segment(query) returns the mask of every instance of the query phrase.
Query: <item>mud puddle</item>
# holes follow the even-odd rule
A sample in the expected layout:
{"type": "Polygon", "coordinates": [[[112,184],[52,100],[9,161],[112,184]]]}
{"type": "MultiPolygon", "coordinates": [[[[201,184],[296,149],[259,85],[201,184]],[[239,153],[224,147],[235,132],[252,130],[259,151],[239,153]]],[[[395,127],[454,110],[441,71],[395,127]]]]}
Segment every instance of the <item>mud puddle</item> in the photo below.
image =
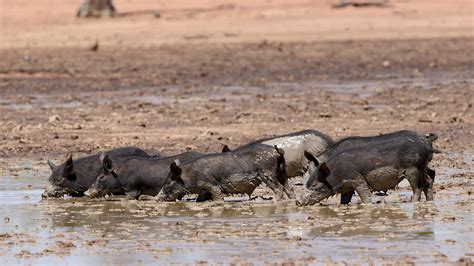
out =
{"type": "MultiPolygon", "coordinates": [[[[312,88],[336,94],[356,94],[362,98],[366,98],[374,95],[384,89],[399,88],[404,88],[408,86],[418,89],[422,89],[427,90],[442,86],[448,86],[451,84],[460,82],[459,80],[451,77],[447,77],[427,78],[423,77],[411,78],[400,78],[388,77],[383,79],[340,81],[300,82],[296,83],[286,82],[272,83],[271,87],[280,87],[285,88],[286,91],[290,90],[297,91],[302,87],[312,88]]],[[[474,79],[467,79],[462,81],[470,84],[474,83],[474,79]]]]}
{"type": "MultiPolygon", "coordinates": [[[[276,202],[267,200],[197,203],[192,202],[158,203],[151,201],[128,201],[115,196],[107,200],[90,200],[79,198],[71,198],[42,201],[40,195],[46,184],[48,170],[46,165],[30,161],[18,162],[9,161],[1,163],[0,206],[0,264],[15,263],[56,264],[67,262],[72,264],[101,263],[127,264],[132,263],[152,263],[158,259],[164,262],[186,263],[207,262],[299,262],[402,262],[432,263],[451,262],[474,257],[474,233],[473,197],[457,185],[436,192],[436,200],[432,203],[417,203],[403,202],[410,194],[408,187],[402,184],[399,189],[390,193],[386,198],[387,204],[339,206],[335,197],[319,206],[301,208],[295,206],[294,201],[276,202]],[[245,257],[241,256],[245,249],[245,257]]],[[[443,183],[450,178],[445,171],[441,171],[439,181],[443,183]]]]}

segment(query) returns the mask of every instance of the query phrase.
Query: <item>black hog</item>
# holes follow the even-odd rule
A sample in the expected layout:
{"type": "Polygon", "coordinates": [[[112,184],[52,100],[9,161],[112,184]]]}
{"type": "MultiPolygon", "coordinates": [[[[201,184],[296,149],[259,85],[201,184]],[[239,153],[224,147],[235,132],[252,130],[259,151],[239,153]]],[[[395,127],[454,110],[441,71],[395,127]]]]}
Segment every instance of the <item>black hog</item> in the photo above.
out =
{"type": "Polygon", "coordinates": [[[342,139],[332,144],[328,148],[318,155],[316,157],[319,161],[323,162],[333,155],[341,152],[347,149],[370,145],[388,141],[401,138],[408,139],[415,139],[426,142],[431,148],[433,143],[438,137],[436,133],[432,133],[421,135],[416,132],[407,130],[403,130],[386,134],[382,134],[375,136],[353,136],[342,139]]]}
{"type": "MultiPolygon", "coordinates": [[[[241,150],[245,150],[255,145],[260,144],[271,146],[276,146],[284,151],[286,169],[286,173],[289,178],[303,175],[307,170],[309,162],[304,155],[305,150],[316,156],[320,154],[328,147],[333,144],[332,138],[316,130],[305,130],[301,131],[269,138],[260,139],[239,147],[234,150],[236,151],[241,150]]],[[[224,146],[223,151],[224,152],[230,151],[229,146],[224,146]]]]}
{"type": "MultiPolygon", "coordinates": [[[[407,130],[404,130],[391,133],[378,135],[379,136],[366,136],[368,137],[356,136],[348,137],[340,140],[331,145],[322,153],[316,156],[316,157],[319,162],[324,162],[333,155],[348,149],[390,141],[400,139],[415,139],[424,142],[432,147],[433,142],[438,138],[437,134],[432,133],[421,135],[416,132],[407,130]]],[[[433,199],[432,186],[434,182],[425,182],[426,188],[423,189],[427,198],[433,199]]],[[[341,204],[348,204],[351,200],[354,191],[350,191],[341,195],[341,204]]],[[[306,180],[315,168],[314,164],[310,163],[307,174],[305,174],[306,180]]],[[[429,176],[427,176],[427,181],[429,180],[429,176]]]]}
{"type": "Polygon", "coordinates": [[[198,201],[204,199],[219,200],[223,200],[225,194],[246,194],[250,196],[256,188],[263,182],[275,193],[279,199],[283,198],[283,192],[290,198],[294,198],[294,194],[289,187],[284,186],[288,184],[285,172],[285,162],[283,154],[283,150],[265,145],[255,144],[245,149],[216,154],[210,154],[186,164],[181,164],[177,161],[170,164],[170,171],[164,186],[158,195],[158,200],[163,201],[174,201],[182,197],[187,194],[199,194],[198,201]]]}
{"type": "Polygon", "coordinates": [[[427,168],[426,171],[424,180],[421,180],[422,183],[420,185],[423,189],[424,195],[425,193],[426,199],[427,201],[431,201],[434,199],[433,192],[433,186],[435,178],[436,173],[434,169],[427,168]]]}
{"type": "MultiPolygon", "coordinates": [[[[48,160],[48,164],[52,171],[52,173],[49,178],[49,187],[42,194],[42,198],[53,197],[60,197],[68,194],[72,196],[82,196],[85,191],[91,186],[97,176],[103,169],[102,165],[99,159],[100,153],[88,156],[87,156],[73,160],[71,154],[64,163],[57,166],[48,160]]],[[[141,149],[136,147],[124,147],[107,151],[106,154],[115,160],[121,160],[132,156],[145,157],[150,157],[147,153],[141,149]]]]}
{"type": "MultiPolygon", "coordinates": [[[[337,193],[346,193],[356,190],[363,203],[370,203],[371,191],[377,191],[391,189],[395,187],[400,181],[406,178],[409,182],[414,194],[413,199],[418,202],[421,198],[422,184],[428,171],[428,166],[433,154],[433,148],[427,143],[417,138],[400,138],[370,145],[345,150],[328,158],[327,161],[320,164],[316,158],[312,157],[311,159],[317,167],[317,170],[312,173],[306,185],[310,191],[302,196],[296,203],[300,205],[311,205],[319,202],[337,193]]],[[[311,157],[309,153],[306,154],[311,157]]]]}
{"type": "Polygon", "coordinates": [[[176,160],[178,160],[184,163],[194,160],[203,156],[203,154],[191,151],[177,155],[163,158],[146,158],[132,157],[116,163],[109,155],[103,154],[100,159],[103,166],[103,173],[97,176],[96,180],[92,185],[84,194],[92,198],[105,196],[107,194],[126,194],[128,198],[136,199],[141,195],[156,196],[163,186],[169,171],[170,164],[176,160]]]}

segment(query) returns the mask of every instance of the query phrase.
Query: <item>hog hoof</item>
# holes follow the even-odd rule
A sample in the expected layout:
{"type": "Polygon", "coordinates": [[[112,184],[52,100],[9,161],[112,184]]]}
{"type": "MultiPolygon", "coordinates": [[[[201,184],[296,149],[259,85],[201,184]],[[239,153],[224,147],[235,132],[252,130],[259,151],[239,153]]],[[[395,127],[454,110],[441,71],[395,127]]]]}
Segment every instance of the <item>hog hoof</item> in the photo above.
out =
{"type": "Polygon", "coordinates": [[[143,201],[150,201],[154,199],[155,199],[155,197],[148,195],[140,195],[138,198],[138,200],[143,201]]]}
{"type": "Polygon", "coordinates": [[[155,198],[154,196],[154,200],[157,202],[166,202],[166,199],[165,198],[156,196],[155,198]]]}
{"type": "Polygon", "coordinates": [[[303,207],[307,205],[301,202],[301,201],[297,199],[295,202],[296,204],[296,206],[301,207],[303,207]]]}

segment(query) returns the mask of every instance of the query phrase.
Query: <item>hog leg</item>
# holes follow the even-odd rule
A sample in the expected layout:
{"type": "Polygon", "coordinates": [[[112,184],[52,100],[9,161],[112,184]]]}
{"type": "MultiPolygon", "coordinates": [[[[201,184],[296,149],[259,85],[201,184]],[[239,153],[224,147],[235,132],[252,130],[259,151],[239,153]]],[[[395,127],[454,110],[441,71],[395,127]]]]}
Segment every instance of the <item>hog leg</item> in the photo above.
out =
{"type": "Polygon", "coordinates": [[[431,177],[429,176],[425,176],[425,177],[427,180],[423,188],[423,192],[426,198],[426,201],[432,201],[434,199],[433,192],[433,182],[431,177]]]}
{"type": "Polygon", "coordinates": [[[257,174],[260,178],[261,182],[265,183],[276,195],[276,199],[279,200],[285,199],[284,198],[284,188],[277,180],[276,182],[270,177],[268,177],[272,175],[270,174],[269,174],[264,171],[261,172],[257,174]]]}
{"type": "Polygon", "coordinates": [[[357,186],[356,185],[355,189],[361,199],[362,203],[370,203],[371,193],[370,189],[366,181],[365,180],[361,180],[357,186]]]}
{"type": "Polygon", "coordinates": [[[340,204],[344,204],[345,205],[350,203],[353,195],[354,193],[354,191],[349,191],[351,192],[348,192],[341,194],[341,197],[340,204]]]}
{"type": "Polygon", "coordinates": [[[421,177],[421,172],[417,169],[408,169],[405,174],[405,178],[408,180],[413,191],[413,197],[412,201],[420,201],[421,199],[422,188],[420,187],[419,186],[419,181],[421,177]]]}
{"type": "Polygon", "coordinates": [[[425,195],[427,201],[432,201],[434,200],[434,196],[432,187],[426,187],[428,188],[424,188],[423,191],[425,195]]]}
{"type": "Polygon", "coordinates": [[[426,182],[425,181],[425,186],[423,189],[423,191],[425,195],[427,201],[431,201],[434,199],[433,194],[433,185],[435,177],[435,170],[428,168],[425,174],[426,182]]]}
{"type": "Polygon", "coordinates": [[[224,201],[224,195],[220,188],[216,186],[210,186],[208,189],[211,196],[211,199],[209,200],[218,201],[224,201]]]}
{"type": "Polygon", "coordinates": [[[284,192],[288,197],[290,199],[295,199],[296,197],[296,195],[292,187],[289,183],[288,178],[284,184],[283,183],[283,188],[284,192]]]}
{"type": "Polygon", "coordinates": [[[209,200],[213,199],[212,198],[212,194],[211,193],[206,191],[207,192],[201,193],[199,194],[196,200],[196,202],[203,202],[209,200]]]}
{"type": "Polygon", "coordinates": [[[277,182],[282,185],[283,192],[287,195],[288,199],[295,199],[296,197],[296,195],[292,187],[289,182],[289,178],[284,174],[278,172],[274,174],[277,176],[275,183],[276,182],[277,182]]]}
{"type": "Polygon", "coordinates": [[[126,198],[130,200],[136,199],[140,196],[141,192],[137,190],[133,190],[125,193],[126,194],[126,198]]]}

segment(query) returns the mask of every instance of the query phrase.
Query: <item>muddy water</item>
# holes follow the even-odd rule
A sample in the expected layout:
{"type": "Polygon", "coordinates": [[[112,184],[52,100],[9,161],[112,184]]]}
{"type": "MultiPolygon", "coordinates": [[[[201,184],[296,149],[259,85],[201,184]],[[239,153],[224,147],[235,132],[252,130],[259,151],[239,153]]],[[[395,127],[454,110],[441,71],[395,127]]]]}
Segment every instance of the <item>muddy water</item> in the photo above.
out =
{"type": "Polygon", "coordinates": [[[75,199],[71,198],[41,201],[40,195],[46,184],[47,168],[44,164],[27,161],[8,161],[1,164],[0,206],[0,265],[13,263],[56,264],[67,262],[71,264],[112,263],[116,264],[149,263],[159,260],[167,262],[191,263],[200,262],[280,262],[291,261],[312,263],[317,262],[418,262],[422,263],[449,262],[472,258],[474,241],[473,197],[460,184],[469,180],[473,170],[466,172],[468,178],[450,186],[449,168],[443,170],[436,183],[445,184],[448,188],[438,191],[435,203],[407,203],[410,193],[407,184],[402,183],[400,188],[385,198],[386,204],[339,206],[335,197],[319,206],[301,208],[295,206],[294,202],[276,202],[260,199],[253,201],[235,199],[225,203],[209,203],[199,204],[192,202],[166,203],[127,201],[119,197],[99,200],[75,199]]]}

